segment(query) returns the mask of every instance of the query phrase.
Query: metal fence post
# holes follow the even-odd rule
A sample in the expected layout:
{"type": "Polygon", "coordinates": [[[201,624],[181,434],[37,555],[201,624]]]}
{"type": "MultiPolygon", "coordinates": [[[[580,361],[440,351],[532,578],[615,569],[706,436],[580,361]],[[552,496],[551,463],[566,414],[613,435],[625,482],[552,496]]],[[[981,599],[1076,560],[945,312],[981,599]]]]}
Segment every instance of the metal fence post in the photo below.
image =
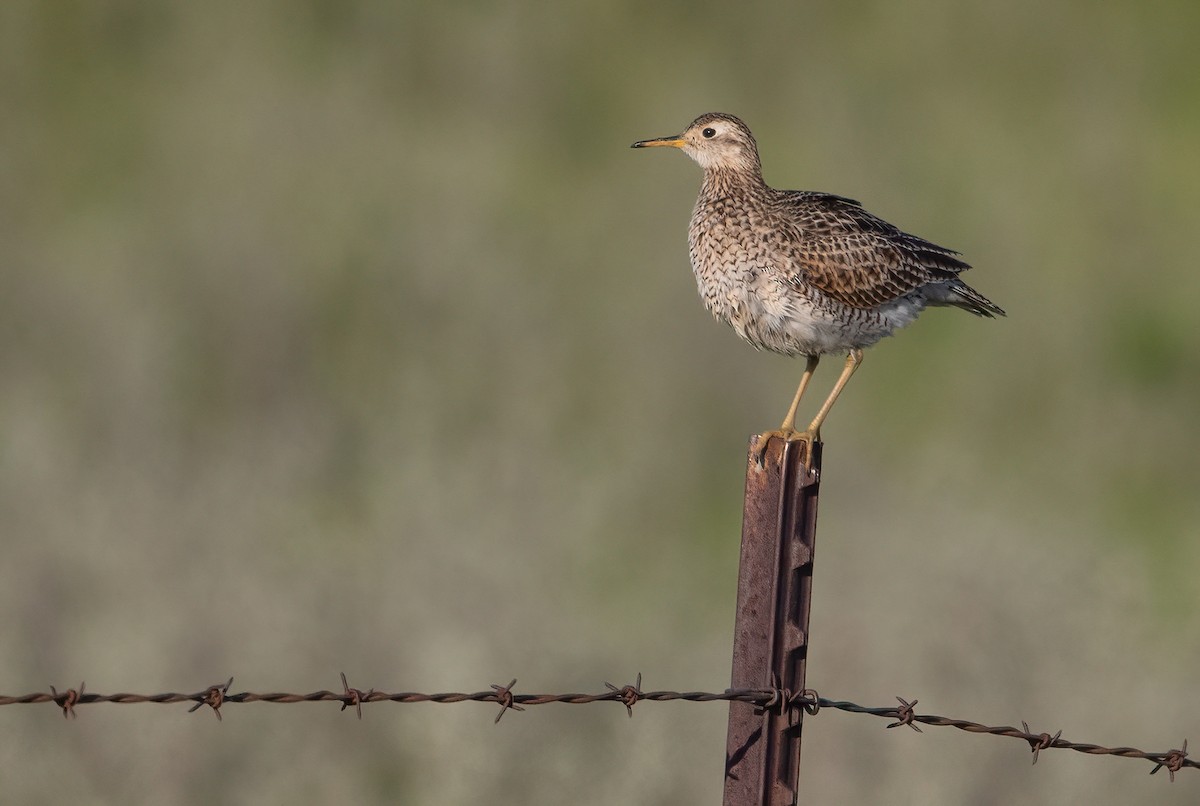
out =
{"type": "MultiPolygon", "coordinates": [[[[785,443],[776,437],[768,443],[761,468],[756,460],[758,437],[751,439],[747,468],[731,686],[736,689],[781,689],[796,695],[804,691],[821,452],[821,443],[815,445],[810,459],[806,442],[785,443]]],[[[787,806],[796,805],[803,710],[783,707],[763,710],[751,704],[734,702],[730,704],[723,806],[787,806]]]]}

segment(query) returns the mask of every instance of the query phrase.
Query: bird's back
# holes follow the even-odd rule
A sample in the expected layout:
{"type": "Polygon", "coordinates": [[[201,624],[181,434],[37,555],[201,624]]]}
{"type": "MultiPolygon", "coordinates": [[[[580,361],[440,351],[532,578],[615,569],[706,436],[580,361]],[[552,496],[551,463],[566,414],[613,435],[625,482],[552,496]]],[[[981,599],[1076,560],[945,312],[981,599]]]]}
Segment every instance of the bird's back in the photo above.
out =
{"type": "Polygon", "coordinates": [[[774,220],[778,255],[784,259],[777,267],[794,285],[806,287],[852,309],[869,310],[916,295],[927,304],[956,306],[984,316],[1004,315],[1004,311],[962,282],[958,275],[971,267],[953,250],[903,231],[864,209],[857,201],[831,194],[808,191],[770,191],[768,217],[774,220]]]}
{"type": "Polygon", "coordinates": [[[779,191],[766,186],[725,188],[707,181],[694,210],[690,231],[690,252],[701,295],[708,309],[758,347],[791,354],[815,354],[867,346],[914,320],[926,305],[951,305],[985,316],[1003,315],[1003,311],[958,278],[959,273],[970,267],[952,250],[905,232],[865,210],[859,203],[846,197],[811,191],[779,191]]]}

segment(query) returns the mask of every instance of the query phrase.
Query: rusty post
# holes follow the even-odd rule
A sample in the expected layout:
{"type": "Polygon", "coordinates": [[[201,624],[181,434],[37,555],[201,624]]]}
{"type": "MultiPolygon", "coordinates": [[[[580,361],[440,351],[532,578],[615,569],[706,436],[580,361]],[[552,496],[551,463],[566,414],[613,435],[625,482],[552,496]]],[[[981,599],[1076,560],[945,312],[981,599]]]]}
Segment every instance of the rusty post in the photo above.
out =
{"type": "MultiPolygon", "coordinates": [[[[749,443],[733,655],[731,688],[780,689],[796,695],[804,691],[821,452],[821,443],[815,444],[810,462],[807,443],[771,439],[760,466],[756,460],[758,436],[749,443]]],[[[761,710],[751,704],[732,702],[728,724],[724,806],[789,806],[796,805],[803,710],[783,707],[761,710]]]]}

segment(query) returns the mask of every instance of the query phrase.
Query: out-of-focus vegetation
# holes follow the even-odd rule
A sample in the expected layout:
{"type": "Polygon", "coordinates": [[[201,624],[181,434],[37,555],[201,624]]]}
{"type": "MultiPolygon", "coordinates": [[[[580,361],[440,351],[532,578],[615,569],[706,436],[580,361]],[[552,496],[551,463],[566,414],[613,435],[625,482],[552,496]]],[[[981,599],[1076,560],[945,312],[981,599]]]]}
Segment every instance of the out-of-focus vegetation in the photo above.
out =
{"type": "MultiPolygon", "coordinates": [[[[722,689],[728,680],[745,439],[780,420],[802,366],[749,348],[701,310],[687,264],[684,232],[700,172],[679,154],[629,152],[632,140],[676,132],[701,111],[733,111],[755,128],[772,184],[842,192],[907,229],[960,249],[976,268],[967,279],[1011,313],[997,322],[940,310],[873,350],[829,422],[809,683],[824,694],[875,704],[915,695],[931,711],[1159,751],[1178,745],[1197,726],[1200,347],[1195,235],[1200,226],[1200,4],[1167,3],[727,3],[39,2],[8,0],[0,8],[0,509],[5,537],[0,577],[0,689],[12,694],[80,683],[95,691],[197,690],[235,674],[234,689],[307,691],[350,683],[392,690],[477,690],[518,676],[518,691],[593,690],[644,674],[647,688],[722,689]]],[[[330,706],[231,706],[223,723],[177,706],[88,706],[68,725],[48,706],[0,709],[0,797],[11,803],[717,803],[720,797],[726,709],[718,705],[599,706],[535,708],[492,725],[492,706],[368,706],[361,724],[330,706]]],[[[1194,803],[1198,781],[1184,771],[1173,787],[1138,763],[1055,754],[1031,770],[1021,745],[936,731],[895,735],[857,717],[824,712],[806,725],[802,792],[811,803],[1194,803]]],[[[820,398],[836,374],[824,365],[813,390],[820,398]]]]}

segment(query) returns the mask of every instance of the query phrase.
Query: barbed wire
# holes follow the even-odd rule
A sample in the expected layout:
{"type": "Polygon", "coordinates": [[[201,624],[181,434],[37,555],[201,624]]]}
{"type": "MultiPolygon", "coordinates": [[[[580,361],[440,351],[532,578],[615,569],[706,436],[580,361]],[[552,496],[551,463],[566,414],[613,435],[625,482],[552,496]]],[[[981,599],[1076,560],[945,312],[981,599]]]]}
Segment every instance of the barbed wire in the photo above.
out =
{"type": "Polygon", "coordinates": [[[1155,765],[1150,774],[1166,769],[1171,782],[1183,768],[1200,768],[1200,762],[1188,758],[1188,743],[1185,738],[1181,748],[1152,753],[1131,747],[1109,747],[1063,739],[1062,731],[1033,733],[1024,720],[1020,730],[1010,726],[990,726],[971,721],[915,712],[918,700],[908,701],[897,696],[898,706],[871,707],[821,697],[811,688],[796,693],[783,688],[751,689],[728,689],[722,692],[680,691],[643,691],[640,673],[635,683],[619,687],[607,682],[602,693],[515,694],[516,678],[506,685],[492,684],[488,691],[432,693],[404,692],[391,693],[353,688],[342,673],[342,692],[320,690],[305,694],[283,693],[228,692],[234,678],[196,693],[171,692],[149,695],[129,693],[101,694],[86,692],[85,684],[60,692],[52,685],[49,693],[38,692],[20,696],[0,695],[0,705],[55,703],[66,717],[76,718],[75,706],[102,703],[193,703],[189,713],[208,705],[219,721],[224,704],[262,702],[285,704],[308,702],[339,702],[342,710],[353,707],[361,720],[363,705],[376,702],[411,703],[435,703],[486,702],[501,706],[493,721],[498,723],[508,710],[523,711],[528,706],[554,703],[573,704],[612,702],[622,703],[632,718],[634,705],[644,702],[743,702],[796,719],[801,711],[813,716],[825,708],[891,719],[888,729],[907,726],[920,733],[920,725],[955,728],[971,733],[1017,738],[1029,744],[1035,765],[1042,750],[1063,749],[1089,754],[1148,760],[1155,765]]]}

